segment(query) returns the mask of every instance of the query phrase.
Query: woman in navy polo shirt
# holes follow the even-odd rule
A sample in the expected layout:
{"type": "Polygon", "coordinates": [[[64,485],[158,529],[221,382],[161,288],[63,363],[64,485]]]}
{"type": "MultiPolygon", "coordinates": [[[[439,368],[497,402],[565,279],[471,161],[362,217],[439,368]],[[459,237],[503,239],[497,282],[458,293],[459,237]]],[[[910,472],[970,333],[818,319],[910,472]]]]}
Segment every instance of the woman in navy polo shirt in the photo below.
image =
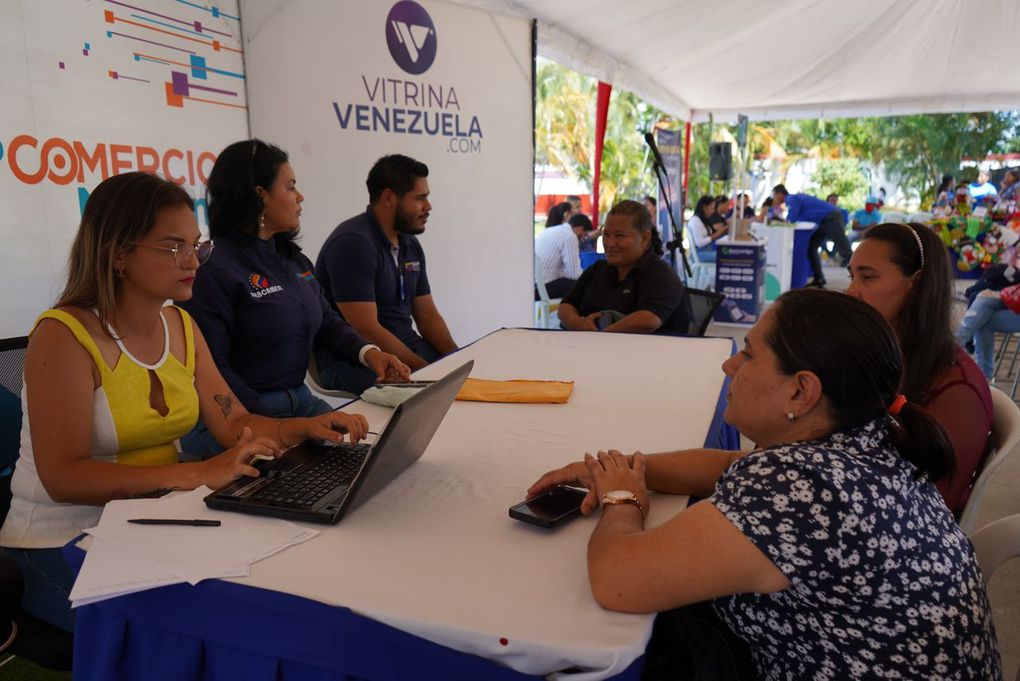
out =
{"type": "Polygon", "coordinates": [[[608,214],[602,236],[606,260],[597,262],[585,270],[559,307],[558,316],[564,328],[574,330],[684,334],[688,331],[689,318],[684,287],[675,272],[661,258],[663,250],[661,241],[644,206],[636,201],[625,200],[617,204],[608,214]]]}
{"type": "MultiPolygon", "coordinates": [[[[304,380],[312,352],[364,369],[355,373],[353,384],[338,387],[358,394],[378,380],[406,380],[410,369],[392,354],[384,353],[357,334],[328,302],[313,272],[313,265],[296,244],[303,196],[297,189],[294,171],[284,150],[256,139],[233,143],[220,154],[210,174],[207,186],[210,235],[216,240],[216,252],[195,280],[193,298],[180,304],[194,317],[206,338],[214,360],[235,395],[251,413],[276,417],[310,416],[331,411],[331,406],[311,393],[304,380]]],[[[182,442],[184,452],[207,454],[221,450],[201,422],[182,442]]]]}

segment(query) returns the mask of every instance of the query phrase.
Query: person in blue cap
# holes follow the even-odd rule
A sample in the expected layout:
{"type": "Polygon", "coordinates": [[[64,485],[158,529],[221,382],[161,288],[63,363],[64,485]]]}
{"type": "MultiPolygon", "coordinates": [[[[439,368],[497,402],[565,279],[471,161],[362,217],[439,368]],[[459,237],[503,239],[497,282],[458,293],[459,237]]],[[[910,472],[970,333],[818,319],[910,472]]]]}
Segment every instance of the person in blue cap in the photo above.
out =
{"type": "Polygon", "coordinates": [[[848,240],[852,243],[860,240],[863,232],[873,225],[878,224],[882,221],[882,214],[879,209],[877,196],[869,195],[865,201],[865,207],[854,212],[850,223],[851,229],[848,240]]]}

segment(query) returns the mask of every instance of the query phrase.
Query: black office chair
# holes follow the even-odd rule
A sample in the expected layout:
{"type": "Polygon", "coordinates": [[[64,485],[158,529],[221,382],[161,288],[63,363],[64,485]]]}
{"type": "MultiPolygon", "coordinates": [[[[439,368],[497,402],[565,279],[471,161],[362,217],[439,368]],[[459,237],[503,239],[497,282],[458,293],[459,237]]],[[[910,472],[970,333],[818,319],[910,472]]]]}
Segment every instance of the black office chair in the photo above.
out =
{"type": "MultiPolygon", "coordinates": [[[[15,559],[0,553],[0,651],[25,658],[41,666],[60,671],[71,671],[73,638],[70,634],[21,611],[19,607],[24,587],[23,579],[15,559]]],[[[28,337],[0,339],[0,525],[6,517],[11,503],[11,476],[19,454],[22,413],[20,397],[22,391],[24,358],[28,342],[28,337]]]]}
{"type": "Polygon", "coordinates": [[[20,397],[22,392],[24,358],[28,342],[28,337],[0,338],[0,524],[5,518],[10,505],[11,494],[10,489],[11,474],[19,453],[22,416],[20,397]]]}
{"type": "Polygon", "coordinates": [[[689,320],[688,336],[703,337],[711,321],[716,310],[725,298],[723,294],[712,291],[688,288],[687,293],[689,320]]]}

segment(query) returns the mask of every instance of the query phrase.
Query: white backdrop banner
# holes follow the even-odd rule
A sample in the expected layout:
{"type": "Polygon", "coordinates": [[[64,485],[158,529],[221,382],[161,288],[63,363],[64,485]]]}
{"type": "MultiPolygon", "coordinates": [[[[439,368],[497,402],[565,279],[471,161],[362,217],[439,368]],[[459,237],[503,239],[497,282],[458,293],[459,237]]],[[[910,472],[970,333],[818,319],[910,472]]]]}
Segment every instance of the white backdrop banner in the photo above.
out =
{"type": "Polygon", "coordinates": [[[531,23],[441,2],[334,0],[241,0],[252,134],[287,150],[304,196],[301,245],[312,260],[336,224],[365,210],[368,200],[365,180],[373,162],[387,153],[402,153],[428,164],[433,211],[422,239],[433,296],[461,346],[501,326],[531,325],[533,288],[531,23]]]}
{"type": "MultiPolygon", "coordinates": [[[[204,181],[220,149],[232,141],[247,137],[246,97],[239,17],[235,0],[212,3],[171,0],[64,2],[25,0],[0,0],[0,93],[0,208],[3,214],[0,256],[0,286],[4,292],[0,328],[0,337],[25,335],[38,314],[53,303],[64,282],[68,252],[88,193],[107,176],[135,170],[150,170],[185,186],[196,200],[204,194],[204,181]]],[[[205,226],[204,201],[196,207],[200,225],[205,226]]]]}

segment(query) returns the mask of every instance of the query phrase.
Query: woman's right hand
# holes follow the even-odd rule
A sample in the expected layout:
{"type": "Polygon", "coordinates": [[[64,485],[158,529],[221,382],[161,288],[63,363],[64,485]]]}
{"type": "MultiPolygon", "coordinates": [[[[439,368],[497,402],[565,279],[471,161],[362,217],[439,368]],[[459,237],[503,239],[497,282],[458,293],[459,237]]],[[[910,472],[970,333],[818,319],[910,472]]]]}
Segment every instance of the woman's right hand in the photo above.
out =
{"type": "Polygon", "coordinates": [[[563,467],[546,473],[530,486],[526,493],[526,498],[532,498],[549,488],[559,485],[568,485],[584,487],[589,490],[580,507],[581,513],[587,515],[600,506],[594,490],[594,480],[590,470],[584,461],[579,461],[567,465],[563,467]]]}
{"type": "Polygon", "coordinates": [[[270,456],[277,459],[282,453],[269,438],[253,438],[251,428],[245,427],[236,445],[216,456],[199,464],[205,467],[202,478],[203,484],[212,489],[219,489],[226,486],[235,480],[243,476],[259,477],[259,471],[251,465],[252,458],[257,455],[270,456]]]}

